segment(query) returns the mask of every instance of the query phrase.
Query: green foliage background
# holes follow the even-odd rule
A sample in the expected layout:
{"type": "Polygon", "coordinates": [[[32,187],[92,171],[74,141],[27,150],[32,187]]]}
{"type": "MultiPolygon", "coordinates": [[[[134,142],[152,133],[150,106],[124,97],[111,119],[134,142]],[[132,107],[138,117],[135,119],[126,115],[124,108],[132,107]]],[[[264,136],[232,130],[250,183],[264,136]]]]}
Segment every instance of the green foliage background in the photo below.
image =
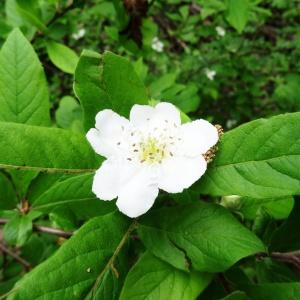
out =
{"type": "Polygon", "coordinates": [[[150,0],[72,0],[7,0],[0,3],[0,214],[1,231],[0,250],[0,299],[109,299],[213,300],[217,299],[300,300],[300,238],[299,234],[300,154],[300,34],[300,2],[296,0],[209,0],[150,0]],[[120,214],[112,202],[98,201],[91,191],[93,174],[103,160],[92,151],[83,134],[94,125],[95,115],[100,110],[110,108],[127,117],[133,103],[147,104],[153,100],[170,101],[192,119],[203,118],[223,126],[225,133],[218,146],[218,151],[205,176],[190,189],[175,195],[160,194],[152,211],[137,220],[132,220],[120,214]],[[156,38],[164,45],[161,52],[152,47],[156,38]]]}

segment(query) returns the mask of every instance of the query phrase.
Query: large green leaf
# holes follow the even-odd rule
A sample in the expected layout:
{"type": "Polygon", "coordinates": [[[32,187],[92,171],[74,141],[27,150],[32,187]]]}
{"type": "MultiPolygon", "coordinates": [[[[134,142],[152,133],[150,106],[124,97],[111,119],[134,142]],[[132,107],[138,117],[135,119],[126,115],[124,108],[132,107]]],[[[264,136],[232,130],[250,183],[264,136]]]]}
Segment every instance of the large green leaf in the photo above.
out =
{"type": "Polygon", "coordinates": [[[70,240],[64,243],[58,251],[46,261],[38,266],[32,271],[24,276],[24,278],[15,286],[14,292],[7,298],[11,300],[38,299],[50,300],[57,299],[72,300],[93,299],[114,299],[118,299],[119,288],[121,287],[126,269],[126,257],[123,252],[124,247],[131,232],[135,227],[134,223],[130,224],[127,218],[115,212],[104,216],[95,218],[91,220],[78,230],[70,240]]]}
{"type": "Polygon", "coordinates": [[[225,209],[218,205],[203,203],[199,203],[170,208],[164,208],[150,213],[142,219],[138,231],[141,238],[145,245],[153,254],[180,269],[187,270],[189,261],[196,270],[207,272],[220,272],[225,270],[242,258],[264,250],[262,242],[252,233],[244,227],[225,209]]]}
{"type": "Polygon", "coordinates": [[[145,87],[135,72],[133,67],[127,59],[109,52],[104,53],[103,58],[98,54],[91,51],[84,51],[80,57],[79,62],[75,71],[75,81],[74,90],[82,105],[84,113],[84,125],[85,131],[95,126],[95,117],[98,112],[104,109],[112,109],[118,113],[128,117],[131,108],[135,103],[144,104],[148,104],[148,98],[145,87]],[[103,67],[101,64],[103,61],[103,67]]]}
{"type": "Polygon", "coordinates": [[[251,299],[260,300],[296,300],[300,299],[300,283],[296,282],[292,283],[274,283],[248,286],[244,288],[243,289],[251,299]]]}
{"type": "Polygon", "coordinates": [[[34,125],[49,125],[50,121],[49,106],[49,98],[47,85],[43,69],[36,54],[30,44],[20,31],[19,29],[15,29],[9,36],[2,48],[0,52],[0,121],[23,123],[34,125]]]}
{"type": "Polygon", "coordinates": [[[101,160],[100,156],[96,155],[89,145],[84,136],[62,129],[41,127],[5,122],[0,122],[0,168],[19,169],[26,170],[52,172],[77,173],[93,172],[100,164],[101,160]]]}
{"type": "Polygon", "coordinates": [[[115,209],[114,203],[107,201],[102,201],[96,198],[92,191],[93,174],[84,174],[60,181],[55,184],[43,193],[33,202],[32,209],[48,213],[54,209],[60,207],[67,208],[75,213],[75,215],[80,218],[86,218],[104,214],[115,209]]]}
{"type": "Polygon", "coordinates": [[[135,104],[148,104],[149,99],[145,88],[142,82],[136,73],[134,69],[132,64],[126,59],[120,56],[114,54],[110,52],[106,52],[103,57],[103,82],[107,93],[111,102],[113,110],[122,115],[128,117],[131,107],[135,104]]]}
{"type": "Polygon", "coordinates": [[[269,119],[259,119],[241,126],[225,134],[221,140],[216,157],[205,176],[195,187],[201,192],[213,195],[232,195],[232,194],[257,198],[279,197],[283,196],[300,194],[300,176],[299,172],[300,164],[300,112],[280,115],[269,119]]]}
{"type": "Polygon", "coordinates": [[[70,74],[74,74],[76,66],[78,62],[78,57],[75,51],[68,47],[62,44],[54,42],[55,41],[48,41],[46,44],[47,52],[52,63],[58,68],[65,72],[70,74]]]}
{"type": "Polygon", "coordinates": [[[121,293],[120,300],[142,300],[146,299],[149,300],[164,300],[168,299],[177,300],[185,300],[196,299],[201,292],[207,286],[211,279],[211,275],[203,273],[194,272],[188,273],[179,270],[162,261],[149,253],[150,252],[146,252],[129,272],[126,279],[121,293]]]}
{"type": "Polygon", "coordinates": [[[106,108],[113,108],[104,89],[102,85],[101,78],[102,71],[101,62],[101,57],[98,53],[84,50],[81,55],[75,71],[75,77],[74,90],[80,102],[83,109],[84,117],[84,127],[86,131],[95,126],[95,117],[98,112],[106,108]]]}

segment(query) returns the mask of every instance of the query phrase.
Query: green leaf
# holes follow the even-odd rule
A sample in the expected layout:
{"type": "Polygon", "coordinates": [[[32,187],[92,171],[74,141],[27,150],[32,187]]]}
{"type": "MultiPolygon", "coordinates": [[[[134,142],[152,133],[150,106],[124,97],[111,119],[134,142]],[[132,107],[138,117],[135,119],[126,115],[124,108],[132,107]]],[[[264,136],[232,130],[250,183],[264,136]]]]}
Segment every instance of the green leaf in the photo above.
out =
{"type": "Polygon", "coordinates": [[[178,300],[185,300],[196,299],[199,294],[206,288],[211,279],[211,275],[203,273],[194,272],[188,273],[176,269],[147,252],[146,252],[133,267],[130,271],[127,276],[120,296],[120,300],[133,300],[150,299],[163,300],[167,299],[178,300]]]}
{"type": "Polygon", "coordinates": [[[299,279],[297,275],[285,264],[277,262],[269,258],[264,258],[264,259],[256,261],[256,272],[257,282],[261,284],[262,283],[268,283],[275,282],[273,283],[282,282],[292,282],[299,281],[299,279]]]}
{"type": "Polygon", "coordinates": [[[30,236],[32,232],[32,219],[27,215],[17,215],[11,219],[8,223],[6,223],[3,229],[4,238],[6,242],[7,242],[11,245],[17,246],[21,246],[27,241],[30,236]]]}
{"type": "Polygon", "coordinates": [[[251,299],[260,300],[296,300],[300,299],[300,283],[299,283],[293,282],[295,283],[275,283],[255,285],[250,285],[243,288],[243,289],[251,299]],[[275,294],[277,296],[274,298],[275,294]]]}
{"type": "Polygon", "coordinates": [[[278,251],[283,252],[300,250],[300,231],[296,229],[298,229],[300,225],[299,215],[300,211],[300,203],[299,199],[296,199],[293,209],[289,217],[274,233],[271,240],[270,251],[278,251]]]}
{"type": "Polygon", "coordinates": [[[133,67],[130,62],[126,59],[120,56],[114,54],[110,52],[105,52],[103,59],[103,82],[111,103],[112,109],[118,113],[127,117],[129,116],[129,112],[131,108],[134,104],[148,104],[149,99],[145,88],[142,82],[136,73],[133,67]]]}
{"type": "Polygon", "coordinates": [[[276,116],[269,119],[259,119],[246,124],[224,134],[218,146],[219,149],[214,160],[205,176],[194,188],[202,193],[213,195],[233,195],[247,196],[257,198],[264,198],[277,197],[300,194],[300,177],[299,173],[300,163],[300,144],[298,141],[300,138],[300,113],[291,113],[276,116]]]}
{"type": "Polygon", "coordinates": [[[60,207],[68,208],[71,211],[79,218],[84,219],[93,217],[99,215],[105,214],[112,211],[115,207],[114,203],[100,200],[93,194],[92,190],[93,174],[84,174],[67,179],[56,183],[38,197],[32,204],[32,209],[46,213],[53,211],[53,209],[60,207]]]}
{"type": "Polygon", "coordinates": [[[286,111],[289,111],[291,107],[292,108],[296,110],[300,110],[300,76],[297,74],[288,74],[287,76],[283,78],[282,82],[279,83],[274,92],[273,96],[278,103],[281,107],[285,108],[286,111]]]}
{"type": "Polygon", "coordinates": [[[226,18],[230,25],[233,27],[240,33],[242,32],[248,20],[249,16],[249,8],[250,8],[248,0],[226,0],[227,13],[227,17],[226,18]]]}
{"type": "Polygon", "coordinates": [[[67,129],[71,129],[78,132],[82,131],[82,110],[79,104],[73,97],[69,96],[65,96],[60,100],[58,109],[55,111],[56,122],[59,127],[67,129]]]}
{"type": "Polygon", "coordinates": [[[243,31],[249,19],[250,11],[251,6],[249,0],[226,0],[226,9],[225,11],[226,15],[226,19],[230,25],[234,28],[240,33],[243,31]]]}
{"type": "Polygon", "coordinates": [[[86,131],[95,126],[95,117],[98,112],[104,109],[108,108],[112,108],[112,106],[105,91],[101,81],[102,67],[100,66],[101,62],[101,57],[98,53],[84,50],[81,55],[75,71],[75,79],[74,90],[77,97],[80,101],[83,110],[84,126],[86,131]]]}
{"type": "Polygon", "coordinates": [[[70,74],[74,74],[76,67],[77,64],[79,59],[75,51],[65,45],[51,41],[47,41],[46,44],[47,52],[51,61],[56,67],[65,72],[70,74]]]}
{"type": "Polygon", "coordinates": [[[110,52],[106,52],[103,56],[103,69],[101,66],[101,56],[95,52],[89,51],[84,51],[80,57],[75,73],[75,83],[74,87],[76,95],[79,99],[83,109],[84,115],[84,127],[86,131],[95,126],[95,117],[98,112],[104,109],[111,109],[120,114],[128,117],[131,106],[137,103],[142,104],[148,104],[148,98],[145,87],[136,74],[133,67],[128,60],[110,52]]]}
{"type": "Polygon", "coordinates": [[[0,168],[16,169],[36,171],[70,173],[81,173],[94,172],[101,162],[101,157],[96,155],[89,145],[85,137],[79,134],[73,133],[67,130],[34,126],[4,122],[0,122],[0,168]]]}
{"type": "Polygon", "coordinates": [[[9,180],[4,174],[0,173],[0,210],[12,209],[15,208],[18,201],[16,194],[16,193],[12,184],[9,180]]]}
{"type": "Polygon", "coordinates": [[[169,263],[175,267],[184,270],[188,270],[190,260],[194,269],[205,272],[222,272],[242,258],[264,250],[262,242],[252,233],[240,224],[229,212],[219,205],[209,204],[201,202],[196,204],[183,205],[178,207],[166,208],[151,212],[140,220],[141,224],[138,229],[139,234],[144,244],[153,254],[169,263]]]}
{"type": "Polygon", "coordinates": [[[49,98],[47,85],[43,69],[31,45],[19,30],[15,28],[9,36],[3,46],[0,52],[0,104],[1,108],[0,113],[0,121],[23,123],[34,125],[49,125],[50,121],[49,106],[49,98]]]}
{"type": "Polygon", "coordinates": [[[126,242],[131,232],[135,227],[135,223],[129,223],[127,218],[117,213],[112,213],[107,215],[95,218],[91,220],[80,228],[71,239],[63,244],[59,250],[46,261],[38,266],[24,277],[14,288],[14,293],[8,297],[9,300],[26,299],[34,299],[43,298],[44,300],[61,299],[67,300],[96,299],[118,299],[118,294],[123,281],[123,276],[126,271],[126,262],[127,258],[123,250],[126,242]]]}
{"type": "Polygon", "coordinates": [[[6,19],[7,23],[14,27],[20,27],[22,26],[24,22],[17,9],[18,9],[18,4],[17,6],[16,0],[6,0],[5,3],[5,11],[6,19]]]}
{"type": "Polygon", "coordinates": [[[49,214],[49,220],[50,220],[53,227],[58,228],[65,230],[75,230],[76,228],[76,217],[72,211],[72,209],[71,211],[67,205],[66,206],[62,206],[55,209],[50,213],[49,214]]]}
{"type": "Polygon", "coordinates": [[[18,10],[22,17],[32,24],[32,25],[36,27],[43,32],[47,32],[48,28],[44,25],[42,18],[41,20],[39,5],[38,0],[16,0],[16,2],[18,6],[18,10]]]}
{"type": "Polygon", "coordinates": [[[161,99],[161,93],[175,84],[175,82],[177,75],[176,73],[167,73],[151,83],[149,86],[149,89],[152,97],[157,99],[161,99]]]}
{"type": "Polygon", "coordinates": [[[286,197],[276,198],[258,199],[246,197],[241,198],[240,203],[241,207],[239,211],[242,213],[245,218],[253,220],[256,216],[258,211],[261,207],[265,208],[268,213],[275,219],[283,219],[287,218],[291,211],[293,207],[294,201],[293,197],[288,196],[286,197]]]}
{"type": "Polygon", "coordinates": [[[223,298],[221,299],[224,300],[251,300],[244,292],[240,291],[234,291],[234,292],[223,298]]]}
{"type": "Polygon", "coordinates": [[[38,174],[38,172],[32,171],[10,170],[9,172],[16,190],[18,194],[18,198],[21,199],[25,197],[28,190],[28,188],[31,182],[38,174]]]}

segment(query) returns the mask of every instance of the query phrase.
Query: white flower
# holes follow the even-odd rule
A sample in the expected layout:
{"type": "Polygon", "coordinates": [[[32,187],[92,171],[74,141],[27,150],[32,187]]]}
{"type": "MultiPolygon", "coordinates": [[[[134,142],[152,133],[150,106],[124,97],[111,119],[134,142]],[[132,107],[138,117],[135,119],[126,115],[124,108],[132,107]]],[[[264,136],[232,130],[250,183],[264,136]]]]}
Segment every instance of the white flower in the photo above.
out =
{"type": "Polygon", "coordinates": [[[154,37],[152,41],[152,49],[158,52],[162,52],[163,51],[164,45],[158,38],[159,37],[154,37]]]}
{"type": "Polygon", "coordinates": [[[214,70],[213,70],[206,68],[204,71],[206,76],[207,76],[208,79],[212,81],[216,75],[216,71],[214,70]]]}
{"type": "Polygon", "coordinates": [[[117,198],[117,205],[120,211],[130,217],[137,217],[145,213],[152,207],[160,189],[170,193],[178,193],[189,187],[203,175],[207,167],[207,163],[202,155],[218,142],[218,133],[216,128],[207,121],[201,119],[181,125],[180,113],[176,107],[169,103],[161,102],[154,107],[146,105],[134,105],[131,110],[129,120],[108,109],[99,112],[96,117],[96,126],[88,131],[87,139],[98,154],[107,158],[95,174],[92,189],[96,196],[102,200],[112,200],[117,198]]]}
{"type": "Polygon", "coordinates": [[[86,32],[87,31],[83,28],[81,28],[77,33],[73,33],[72,36],[75,40],[79,40],[80,38],[84,37],[84,36],[86,32]]]}
{"type": "Polygon", "coordinates": [[[224,37],[226,35],[226,31],[223,27],[219,26],[218,26],[214,29],[216,29],[216,31],[219,36],[224,37]]]}

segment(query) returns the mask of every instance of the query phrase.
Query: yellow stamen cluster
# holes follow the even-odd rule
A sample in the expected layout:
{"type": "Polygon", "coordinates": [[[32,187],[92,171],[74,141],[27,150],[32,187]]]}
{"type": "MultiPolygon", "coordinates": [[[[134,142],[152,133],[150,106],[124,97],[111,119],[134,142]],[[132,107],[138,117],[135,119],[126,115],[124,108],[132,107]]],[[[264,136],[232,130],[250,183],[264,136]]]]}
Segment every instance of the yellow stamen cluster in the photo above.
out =
{"type": "Polygon", "coordinates": [[[159,143],[159,142],[156,138],[150,137],[144,142],[140,142],[139,156],[140,162],[159,163],[165,158],[167,154],[166,149],[166,145],[164,144],[159,143]]]}

